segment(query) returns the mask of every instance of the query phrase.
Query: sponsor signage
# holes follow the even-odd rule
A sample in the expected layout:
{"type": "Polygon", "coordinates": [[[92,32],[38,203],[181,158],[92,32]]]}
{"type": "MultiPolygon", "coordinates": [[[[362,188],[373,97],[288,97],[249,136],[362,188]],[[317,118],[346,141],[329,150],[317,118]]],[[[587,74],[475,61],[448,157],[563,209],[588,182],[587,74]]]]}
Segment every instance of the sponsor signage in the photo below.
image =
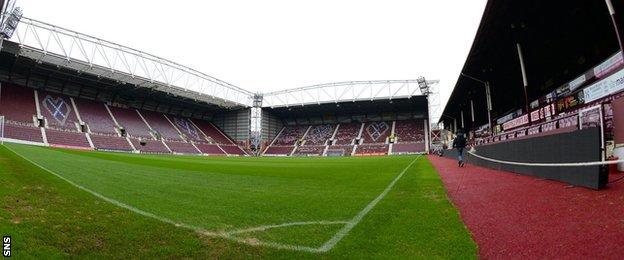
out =
{"type": "Polygon", "coordinates": [[[496,122],[499,124],[502,124],[514,118],[514,113],[516,112],[512,113],[511,113],[499,118],[498,118],[496,122]]]}
{"type": "Polygon", "coordinates": [[[624,62],[622,58],[621,52],[619,52],[614,55],[599,65],[594,68],[593,71],[595,77],[600,78],[611,72],[623,64],[624,64],[624,62]]]}
{"type": "MultiPolygon", "coordinates": [[[[581,86],[586,82],[588,77],[584,74],[570,82],[558,88],[554,91],[555,95],[559,97],[565,96],[573,92],[581,86]]],[[[590,78],[594,76],[590,75],[590,78]]]]}
{"type": "Polygon", "coordinates": [[[578,117],[579,116],[575,115],[570,117],[560,119],[558,122],[559,122],[559,126],[560,128],[564,127],[568,127],[577,126],[578,124],[578,117]]]}
{"type": "Polygon", "coordinates": [[[592,127],[602,127],[602,113],[601,106],[596,106],[580,111],[579,115],[580,121],[580,129],[582,129],[592,127]]]}
{"type": "Polygon", "coordinates": [[[562,97],[568,95],[573,92],[580,87],[590,79],[597,78],[601,78],[607,75],[620,67],[624,64],[624,61],[622,57],[621,52],[618,52],[600,64],[591,69],[572,81],[565,84],[558,88],[554,91],[557,97],[562,97]]]}
{"type": "Polygon", "coordinates": [[[556,99],[557,97],[556,90],[546,95],[545,100],[546,103],[553,103],[556,99]]]}
{"type": "Polygon", "coordinates": [[[487,124],[481,126],[475,130],[475,136],[480,137],[485,137],[490,135],[490,132],[489,125],[487,124]]]}
{"type": "Polygon", "coordinates": [[[528,129],[528,135],[532,135],[536,134],[540,132],[540,126],[534,126],[536,127],[532,127],[528,129]]]}
{"type": "Polygon", "coordinates": [[[584,98],[586,103],[588,103],[609,95],[613,94],[620,91],[624,88],[624,70],[619,70],[621,71],[615,73],[608,77],[584,89],[584,98]]]}
{"type": "Polygon", "coordinates": [[[559,97],[567,95],[570,91],[569,90],[569,85],[567,84],[563,86],[556,89],[556,95],[559,97]]]}
{"type": "Polygon", "coordinates": [[[573,91],[577,89],[579,87],[584,83],[586,82],[586,78],[585,74],[584,74],[569,83],[569,91],[573,91]]]}
{"type": "Polygon", "coordinates": [[[564,111],[570,108],[572,108],[584,103],[584,91],[582,91],[575,95],[569,96],[568,96],[557,101],[557,111],[560,112],[564,111]]]}
{"type": "Polygon", "coordinates": [[[530,107],[531,109],[535,109],[535,108],[539,107],[540,102],[538,101],[540,100],[536,100],[530,103],[530,107]]]}
{"type": "Polygon", "coordinates": [[[531,121],[537,121],[541,118],[540,115],[541,109],[537,109],[539,110],[535,110],[530,113],[531,121]]]}
{"type": "Polygon", "coordinates": [[[531,121],[537,121],[542,119],[546,119],[550,117],[555,114],[555,106],[556,105],[552,104],[533,111],[530,113],[531,121]]]}
{"type": "Polygon", "coordinates": [[[494,132],[496,133],[500,133],[502,130],[502,129],[501,125],[496,125],[494,128],[494,132]]]}
{"type": "Polygon", "coordinates": [[[521,109],[514,111],[504,116],[499,118],[496,120],[497,124],[502,124],[506,122],[511,120],[520,115],[522,115],[522,109],[521,109]]]}
{"type": "Polygon", "coordinates": [[[507,130],[519,127],[525,125],[529,123],[529,115],[524,115],[509,121],[503,124],[503,130],[507,130]]]}

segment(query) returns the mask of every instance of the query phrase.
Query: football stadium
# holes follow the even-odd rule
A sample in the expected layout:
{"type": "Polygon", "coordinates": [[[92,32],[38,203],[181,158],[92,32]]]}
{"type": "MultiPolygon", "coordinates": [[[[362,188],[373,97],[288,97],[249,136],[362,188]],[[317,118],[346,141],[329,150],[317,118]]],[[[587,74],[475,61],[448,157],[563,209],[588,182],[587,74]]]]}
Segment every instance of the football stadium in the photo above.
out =
{"type": "Polygon", "coordinates": [[[622,1],[537,1],[487,0],[476,32],[455,84],[421,75],[410,79],[340,81],[272,91],[249,90],[180,63],[122,44],[29,17],[18,1],[0,0],[0,233],[3,237],[3,257],[28,258],[217,258],[236,259],[259,258],[500,259],[504,258],[553,259],[561,258],[620,259],[624,253],[624,107],[623,5],[622,1]],[[450,97],[444,101],[440,94],[443,88],[450,89],[450,97]]]}

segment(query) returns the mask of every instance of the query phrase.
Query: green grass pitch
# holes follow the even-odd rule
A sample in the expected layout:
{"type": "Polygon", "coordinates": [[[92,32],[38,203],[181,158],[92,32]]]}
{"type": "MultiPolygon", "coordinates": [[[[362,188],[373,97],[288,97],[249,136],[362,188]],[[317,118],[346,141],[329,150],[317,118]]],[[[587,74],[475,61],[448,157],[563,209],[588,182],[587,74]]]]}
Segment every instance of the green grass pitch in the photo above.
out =
{"type": "Polygon", "coordinates": [[[455,208],[448,200],[439,176],[425,157],[403,156],[354,158],[253,158],[147,155],[77,151],[11,144],[0,145],[0,235],[12,235],[12,254],[17,258],[59,257],[138,258],[387,258],[476,258],[477,249],[455,208]]]}

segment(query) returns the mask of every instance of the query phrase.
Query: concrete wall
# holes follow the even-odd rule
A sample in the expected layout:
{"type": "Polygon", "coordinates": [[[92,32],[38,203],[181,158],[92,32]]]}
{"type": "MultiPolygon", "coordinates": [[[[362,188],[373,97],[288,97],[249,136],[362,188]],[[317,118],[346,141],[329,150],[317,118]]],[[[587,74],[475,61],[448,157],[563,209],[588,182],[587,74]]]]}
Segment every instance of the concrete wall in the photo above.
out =
{"type": "Polygon", "coordinates": [[[213,119],[213,123],[221,129],[226,134],[237,142],[244,142],[249,139],[250,121],[250,109],[240,109],[240,110],[224,113],[219,114],[215,115],[213,119]]]}

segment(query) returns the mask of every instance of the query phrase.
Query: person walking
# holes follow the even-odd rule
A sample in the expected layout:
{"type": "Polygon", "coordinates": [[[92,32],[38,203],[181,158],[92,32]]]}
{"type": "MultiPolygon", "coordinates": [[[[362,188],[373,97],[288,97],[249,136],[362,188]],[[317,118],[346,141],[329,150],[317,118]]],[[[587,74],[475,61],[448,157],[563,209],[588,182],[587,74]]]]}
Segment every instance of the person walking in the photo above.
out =
{"type": "Polygon", "coordinates": [[[457,149],[458,155],[458,166],[460,167],[464,167],[463,154],[464,149],[466,146],[467,141],[462,132],[459,132],[453,142],[453,148],[457,149]]]}

